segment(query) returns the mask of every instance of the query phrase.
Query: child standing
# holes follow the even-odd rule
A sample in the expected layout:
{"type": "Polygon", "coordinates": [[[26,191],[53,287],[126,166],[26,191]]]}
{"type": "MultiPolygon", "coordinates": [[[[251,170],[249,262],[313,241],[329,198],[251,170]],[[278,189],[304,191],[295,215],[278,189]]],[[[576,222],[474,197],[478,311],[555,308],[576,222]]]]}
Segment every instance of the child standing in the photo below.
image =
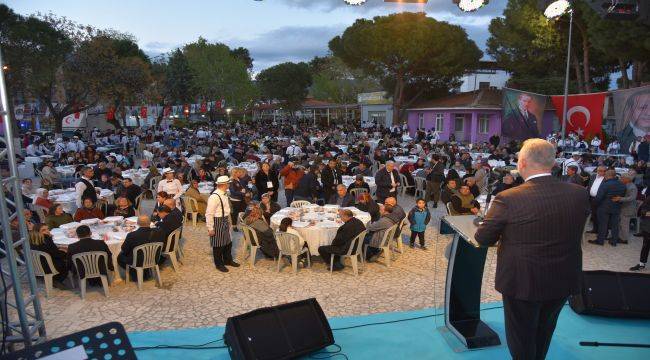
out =
{"type": "Polygon", "coordinates": [[[425,237],[424,237],[427,224],[430,223],[431,215],[427,207],[424,199],[421,198],[416,201],[416,206],[411,209],[408,215],[408,219],[411,225],[410,226],[411,233],[410,240],[410,247],[414,249],[414,245],[416,236],[419,237],[420,245],[421,249],[426,250],[425,241],[425,237]]]}

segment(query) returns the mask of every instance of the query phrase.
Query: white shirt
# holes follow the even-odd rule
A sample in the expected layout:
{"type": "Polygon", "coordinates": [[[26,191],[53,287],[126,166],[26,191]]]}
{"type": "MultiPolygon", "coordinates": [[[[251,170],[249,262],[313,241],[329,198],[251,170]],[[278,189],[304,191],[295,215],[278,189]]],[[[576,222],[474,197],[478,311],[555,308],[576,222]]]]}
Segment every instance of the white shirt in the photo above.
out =
{"type": "Polygon", "coordinates": [[[174,179],[170,181],[166,179],[162,179],[158,185],[157,192],[164,191],[175,199],[179,198],[183,192],[183,188],[182,185],[178,179],[174,179]]]}
{"type": "Polygon", "coordinates": [[[393,172],[391,170],[389,173],[391,179],[391,183],[394,188],[396,184],[396,183],[393,172]]]}
{"type": "Polygon", "coordinates": [[[222,213],[222,203],[223,205],[223,211],[224,217],[228,218],[231,212],[229,199],[225,192],[219,189],[217,189],[212,193],[208,199],[206,209],[205,215],[206,219],[206,224],[208,231],[214,230],[214,217],[221,217],[222,213]],[[221,198],[221,201],[218,199],[221,198]]]}
{"type": "Polygon", "coordinates": [[[595,197],[603,180],[604,180],[604,176],[596,176],[592,185],[590,188],[590,196],[595,197]]]}
{"type": "Polygon", "coordinates": [[[35,144],[31,144],[27,146],[26,150],[26,154],[29,156],[30,156],[34,157],[39,155],[36,147],[35,144]]]}
{"type": "Polygon", "coordinates": [[[533,179],[536,178],[548,176],[551,176],[551,173],[542,173],[534,175],[528,177],[525,181],[528,181],[533,179]]]}
{"type": "MultiPolygon", "coordinates": [[[[86,189],[87,188],[86,184],[82,181],[80,181],[75,184],[76,201],[77,207],[81,208],[82,206],[82,199],[83,193],[86,189]]],[[[93,181],[89,179],[82,175],[81,179],[83,179],[91,183],[93,181]]]]}
{"type": "Polygon", "coordinates": [[[594,147],[599,147],[601,144],[601,140],[597,138],[594,138],[591,142],[591,146],[594,147]]]}
{"type": "Polygon", "coordinates": [[[607,149],[607,153],[608,152],[618,151],[620,148],[620,143],[618,143],[617,141],[610,143],[607,149]]]}
{"type": "Polygon", "coordinates": [[[286,153],[289,156],[293,156],[302,154],[302,151],[300,147],[296,145],[292,145],[288,147],[286,153]]]}

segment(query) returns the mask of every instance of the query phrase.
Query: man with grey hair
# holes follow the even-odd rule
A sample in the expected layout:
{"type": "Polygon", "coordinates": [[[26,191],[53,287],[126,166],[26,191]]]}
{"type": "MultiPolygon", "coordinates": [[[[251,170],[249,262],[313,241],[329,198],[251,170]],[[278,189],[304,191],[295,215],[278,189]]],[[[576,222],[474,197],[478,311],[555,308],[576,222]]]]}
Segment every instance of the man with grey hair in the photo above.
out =
{"type": "MultiPolygon", "coordinates": [[[[131,265],[133,262],[133,250],[135,247],[149,243],[159,243],[163,244],[164,240],[164,234],[159,229],[151,227],[151,221],[148,215],[140,215],[137,220],[138,229],[127,234],[126,238],[121,247],[121,250],[118,256],[118,263],[122,268],[126,268],[126,265],[131,265]]],[[[137,260],[136,265],[141,266],[144,259],[142,253],[137,260]]],[[[160,251],[156,256],[156,257],[160,257],[160,251]]]]}
{"type": "Polygon", "coordinates": [[[590,175],[590,179],[588,184],[588,188],[590,196],[591,210],[591,214],[592,230],[588,232],[590,233],[598,234],[599,223],[598,216],[597,217],[598,204],[595,200],[600,187],[604,179],[607,168],[604,166],[598,166],[596,169],[595,174],[590,175]]]}
{"type": "Polygon", "coordinates": [[[617,175],[615,170],[610,169],[605,172],[604,179],[598,190],[598,192],[594,200],[597,206],[598,228],[598,235],[596,240],[590,240],[587,242],[598,245],[603,245],[610,227],[611,227],[611,237],[609,241],[611,246],[616,246],[619,235],[619,227],[621,207],[621,203],[614,200],[625,195],[626,187],[622,182],[617,179],[617,175]]]}
{"type": "MultiPolygon", "coordinates": [[[[332,256],[334,256],[334,260],[332,264],[332,271],[341,271],[344,267],[340,260],[340,255],[346,254],[350,246],[357,246],[357,243],[352,243],[355,238],[365,230],[365,227],[362,221],[354,217],[352,211],[348,209],[341,209],[339,212],[340,218],[343,223],[339,228],[331,245],[320,246],[318,251],[326,265],[330,266],[332,256]]],[[[359,239],[356,241],[362,241],[365,239],[359,239]]]]}
{"type": "Polygon", "coordinates": [[[395,169],[395,165],[393,161],[387,161],[385,167],[377,171],[375,175],[375,182],[377,187],[376,192],[377,202],[383,203],[386,198],[391,197],[397,197],[397,189],[400,185],[400,180],[398,171],[395,169]]]}
{"type": "Polygon", "coordinates": [[[619,232],[619,242],[623,244],[627,244],[629,240],[629,236],[630,220],[636,216],[636,200],[638,193],[638,189],[634,183],[635,173],[631,171],[622,175],[620,180],[626,187],[625,195],[621,197],[617,197],[613,199],[615,202],[619,202],[621,206],[619,232]]]}
{"type": "Polygon", "coordinates": [[[579,293],[582,264],[581,240],[585,221],[589,212],[589,197],[585,188],[562,182],[550,174],[555,162],[555,148],[550,142],[540,139],[530,139],[525,141],[519,155],[517,166],[520,175],[525,180],[524,184],[502,191],[494,197],[482,224],[478,228],[474,238],[482,245],[493,245],[499,242],[495,288],[503,295],[504,313],[507,343],[512,357],[516,359],[545,359],[559,314],[569,295],[579,293]]]}

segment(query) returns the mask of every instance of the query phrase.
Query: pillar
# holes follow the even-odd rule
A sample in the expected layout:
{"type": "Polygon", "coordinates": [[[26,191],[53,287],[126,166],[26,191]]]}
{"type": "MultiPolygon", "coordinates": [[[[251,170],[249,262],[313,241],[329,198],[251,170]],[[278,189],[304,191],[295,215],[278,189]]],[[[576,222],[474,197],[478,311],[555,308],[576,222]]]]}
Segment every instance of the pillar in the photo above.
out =
{"type": "Polygon", "coordinates": [[[473,144],[477,142],[478,128],[478,113],[476,112],[472,112],[471,116],[470,137],[470,142],[473,144]]]}

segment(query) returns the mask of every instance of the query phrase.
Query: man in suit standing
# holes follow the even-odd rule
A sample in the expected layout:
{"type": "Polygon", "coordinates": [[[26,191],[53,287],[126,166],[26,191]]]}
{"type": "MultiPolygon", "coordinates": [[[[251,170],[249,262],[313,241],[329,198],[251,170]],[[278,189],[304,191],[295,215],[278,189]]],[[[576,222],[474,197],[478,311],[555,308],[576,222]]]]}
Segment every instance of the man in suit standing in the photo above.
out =
{"type": "Polygon", "coordinates": [[[425,202],[433,201],[433,208],[437,208],[440,197],[441,189],[441,185],[444,181],[445,177],[444,172],[444,166],[440,159],[440,155],[434,154],[431,159],[431,168],[427,170],[426,181],[426,189],[425,202]]]}
{"type": "MultiPolygon", "coordinates": [[[[163,248],[167,248],[167,240],[170,234],[176,230],[182,227],[182,213],[180,216],[172,209],[166,204],[160,209],[159,214],[161,220],[155,226],[161,231],[163,238],[163,248]]],[[[172,247],[175,244],[171,244],[172,247]]]]}
{"type": "MultiPolygon", "coordinates": [[[[138,229],[132,232],[128,233],[121,247],[121,251],[118,255],[118,263],[122,268],[126,268],[126,265],[131,265],[133,262],[133,249],[138,246],[150,243],[159,243],[163,244],[164,240],[162,232],[158,229],[150,227],[151,223],[150,217],[146,215],[142,215],[138,217],[137,223],[139,227],[138,229]]],[[[142,264],[144,259],[142,253],[140,253],[136,264],[140,267],[142,264]]],[[[161,252],[159,252],[155,258],[159,258],[161,252]]]]}
{"type": "Polygon", "coordinates": [[[627,244],[629,240],[629,231],[631,219],[636,216],[637,208],[637,200],[638,190],[636,186],[633,182],[636,174],[632,171],[622,175],[620,181],[626,186],[626,191],[624,196],[615,198],[614,201],[619,202],[621,205],[619,232],[619,242],[623,244],[627,244]]]}
{"type": "Polygon", "coordinates": [[[588,232],[590,233],[598,234],[599,222],[597,214],[598,204],[595,200],[602,182],[604,181],[605,173],[607,169],[605,166],[598,166],[596,170],[596,174],[592,174],[589,181],[588,186],[590,197],[592,230],[588,232]]]}
{"type": "Polygon", "coordinates": [[[324,198],[326,202],[336,193],[336,189],[337,185],[342,183],[342,175],[340,171],[336,167],[337,164],[335,159],[330,159],[327,166],[322,170],[321,179],[323,187],[324,198]]]}
{"type": "Polygon", "coordinates": [[[614,201],[625,195],[626,190],[626,186],[618,180],[615,170],[607,170],[605,174],[604,179],[598,190],[597,196],[595,198],[595,202],[597,206],[598,226],[598,235],[596,240],[590,240],[587,242],[598,245],[603,245],[607,235],[610,225],[611,227],[611,236],[610,245],[615,246],[618,240],[619,234],[619,227],[621,208],[621,202],[614,201]]]}
{"type": "MultiPolygon", "coordinates": [[[[340,256],[336,256],[339,255],[346,254],[350,246],[355,244],[351,244],[352,240],[366,229],[361,220],[354,217],[352,211],[348,209],[339,210],[340,217],[344,224],[338,229],[335,237],[333,240],[331,245],[324,246],[320,246],[318,250],[325,263],[329,265],[331,260],[331,256],[335,256],[333,271],[339,271],[345,267],[340,261],[340,256]]],[[[358,240],[363,242],[363,239],[358,240]]]]}
{"type": "Polygon", "coordinates": [[[581,241],[584,223],[589,212],[589,196],[584,188],[568,183],[563,183],[550,175],[555,161],[555,147],[543,139],[530,139],[523,143],[517,167],[525,183],[496,195],[483,222],[478,228],[474,238],[482,245],[493,245],[499,241],[495,287],[503,296],[504,312],[507,343],[513,359],[545,359],[560,312],[569,295],[579,292],[582,261],[581,241]]]}
{"type": "Polygon", "coordinates": [[[578,169],[579,169],[577,165],[569,165],[567,169],[567,174],[563,176],[563,181],[565,182],[583,186],[583,181],[579,174],[578,173],[578,169]]]}
{"type": "Polygon", "coordinates": [[[377,203],[383,203],[386,198],[391,197],[397,197],[397,188],[400,184],[400,180],[398,171],[394,167],[394,161],[387,161],[385,165],[382,169],[378,170],[375,176],[375,182],[377,187],[376,191],[377,203]]]}

